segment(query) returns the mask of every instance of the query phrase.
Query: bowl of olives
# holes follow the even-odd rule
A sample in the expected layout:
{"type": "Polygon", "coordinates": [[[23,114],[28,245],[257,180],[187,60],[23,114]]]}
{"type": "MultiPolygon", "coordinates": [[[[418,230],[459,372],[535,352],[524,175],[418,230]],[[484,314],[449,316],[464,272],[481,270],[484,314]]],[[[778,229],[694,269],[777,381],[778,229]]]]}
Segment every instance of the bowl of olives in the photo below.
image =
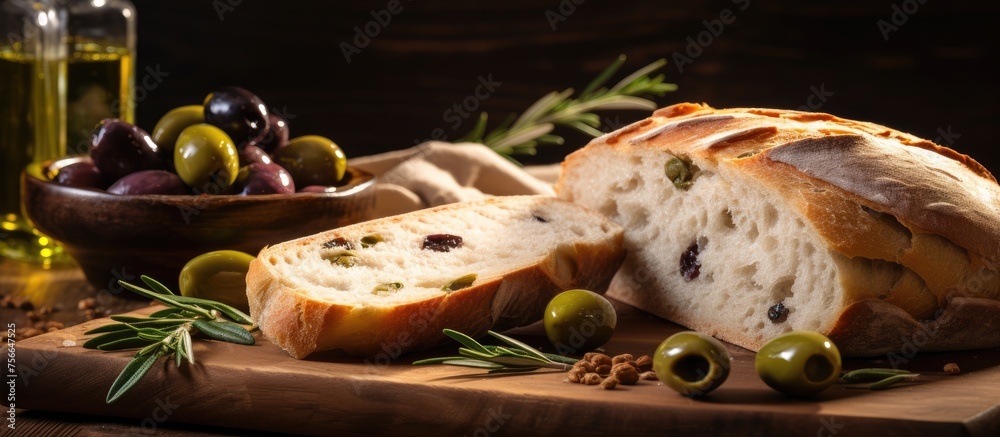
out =
{"type": "Polygon", "coordinates": [[[60,242],[83,270],[89,282],[99,289],[119,290],[118,279],[132,280],[142,273],[156,278],[175,278],[186,263],[195,256],[214,250],[234,250],[255,254],[265,246],[368,219],[374,206],[374,176],[348,165],[345,154],[333,141],[315,134],[289,138],[288,122],[269,112],[257,96],[239,87],[224,87],[208,95],[203,105],[182,106],[164,114],[151,133],[119,119],[104,119],[92,133],[89,153],[30,167],[23,174],[24,213],[41,232],[60,242]]]}

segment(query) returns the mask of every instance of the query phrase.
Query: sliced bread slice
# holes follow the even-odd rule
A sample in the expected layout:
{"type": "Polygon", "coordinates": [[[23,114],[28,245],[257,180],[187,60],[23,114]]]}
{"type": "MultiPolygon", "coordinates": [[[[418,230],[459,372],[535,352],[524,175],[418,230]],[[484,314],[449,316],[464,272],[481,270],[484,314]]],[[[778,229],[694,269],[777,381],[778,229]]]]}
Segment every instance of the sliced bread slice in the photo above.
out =
{"type": "Polygon", "coordinates": [[[548,196],[534,196],[504,196],[447,205],[369,221],[270,246],[262,250],[250,266],[247,278],[247,292],[251,314],[266,337],[298,359],[320,350],[341,349],[352,355],[374,356],[382,353],[394,357],[404,352],[432,347],[446,340],[441,331],[447,327],[476,337],[491,329],[503,329],[526,325],[541,319],[545,304],[558,292],[572,288],[585,288],[603,292],[624,258],[622,229],[602,216],[577,205],[548,196]]]}

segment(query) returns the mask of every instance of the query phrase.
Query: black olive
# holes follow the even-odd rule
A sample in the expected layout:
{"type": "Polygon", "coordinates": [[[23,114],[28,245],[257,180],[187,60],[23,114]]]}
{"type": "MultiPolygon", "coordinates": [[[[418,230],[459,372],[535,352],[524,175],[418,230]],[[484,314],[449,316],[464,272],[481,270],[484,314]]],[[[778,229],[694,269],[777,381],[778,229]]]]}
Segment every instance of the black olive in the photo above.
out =
{"type": "Polygon", "coordinates": [[[343,237],[337,237],[335,238],[322,244],[322,247],[329,249],[335,247],[342,247],[348,250],[353,250],[353,245],[343,237]]]}
{"type": "Polygon", "coordinates": [[[695,279],[699,276],[701,265],[697,258],[699,251],[699,247],[697,243],[688,246],[687,250],[682,253],[680,260],[680,272],[687,282],[695,279]]]}
{"type": "Polygon", "coordinates": [[[448,252],[454,248],[458,248],[462,246],[462,237],[449,234],[434,234],[426,236],[423,242],[422,249],[440,252],[448,252]]]}
{"type": "Polygon", "coordinates": [[[768,310],[768,319],[774,323],[781,323],[786,322],[789,310],[782,303],[778,303],[772,306],[768,310]]]}

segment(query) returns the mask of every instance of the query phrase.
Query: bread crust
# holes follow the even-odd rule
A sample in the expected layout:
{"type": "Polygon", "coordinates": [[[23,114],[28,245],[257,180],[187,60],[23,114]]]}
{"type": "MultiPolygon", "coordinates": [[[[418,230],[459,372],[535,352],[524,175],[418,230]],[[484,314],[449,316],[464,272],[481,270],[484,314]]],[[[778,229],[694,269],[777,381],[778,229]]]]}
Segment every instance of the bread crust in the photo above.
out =
{"type": "MultiPolygon", "coordinates": [[[[701,104],[684,103],[657,110],[651,117],[595,139],[588,146],[567,157],[556,190],[562,196],[582,181],[564,177],[595,149],[609,148],[624,155],[634,148],[652,149],[690,157],[695,162],[748,175],[789,203],[822,238],[827,248],[845,260],[840,263],[844,301],[836,303],[834,322],[821,330],[837,337],[844,355],[871,355],[896,350],[906,344],[904,340],[925,331],[926,319],[948,318],[930,341],[922,342],[919,350],[951,350],[1000,346],[994,305],[1000,297],[1000,187],[990,172],[970,157],[925,140],[876,124],[843,119],[829,114],[757,108],[717,109],[701,104]],[[876,284],[865,282],[873,264],[895,273],[876,284]]],[[[617,280],[612,284],[613,294],[650,311],[752,349],[760,346],[761,339],[720,326],[702,326],[674,308],[665,308],[657,298],[617,280]]],[[[634,273],[627,260],[620,277],[634,273]]]]}
{"type": "MultiPolygon", "coordinates": [[[[512,270],[495,277],[479,278],[473,286],[431,298],[399,305],[358,307],[319,300],[305,294],[292,282],[284,280],[266,259],[269,252],[266,247],[251,264],[247,276],[247,289],[251,314],[266,337],[296,358],[302,359],[319,350],[340,349],[351,355],[374,357],[378,359],[394,359],[404,352],[425,349],[440,344],[446,340],[441,330],[448,328],[476,337],[484,335],[488,329],[501,330],[533,323],[540,319],[546,303],[558,292],[571,288],[586,288],[603,293],[624,258],[622,229],[600,217],[612,231],[609,239],[596,245],[577,241],[553,251],[541,261],[512,270]],[[566,269],[569,261],[575,262],[575,268],[566,269]]],[[[454,208],[473,207],[453,204],[350,226],[369,229],[454,208]]],[[[347,227],[295,240],[296,244],[320,244],[347,227]]],[[[531,196],[548,201],[560,201],[550,196],[531,196]]],[[[495,198],[471,203],[502,201],[495,198]]],[[[581,208],[584,214],[594,214],[581,208]]]]}

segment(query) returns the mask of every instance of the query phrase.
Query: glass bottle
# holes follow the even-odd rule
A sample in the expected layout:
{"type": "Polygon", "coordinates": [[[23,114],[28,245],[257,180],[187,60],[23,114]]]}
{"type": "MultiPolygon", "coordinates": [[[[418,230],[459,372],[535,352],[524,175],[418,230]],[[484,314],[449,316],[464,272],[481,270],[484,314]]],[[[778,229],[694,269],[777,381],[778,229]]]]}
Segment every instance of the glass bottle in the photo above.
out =
{"type": "Polygon", "coordinates": [[[0,29],[6,37],[0,43],[0,154],[4,158],[1,178],[3,198],[0,204],[0,255],[10,258],[39,261],[47,264],[67,259],[58,245],[33,229],[23,216],[21,208],[19,175],[26,165],[39,165],[61,156],[87,154],[90,146],[90,133],[101,119],[112,117],[134,122],[134,61],[136,42],[136,10],[128,0],[7,0],[0,3],[0,29]]]}
{"type": "Polygon", "coordinates": [[[104,118],[119,118],[130,123],[134,123],[134,59],[136,48],[136,12],[132,3],[126,0],[72,0],[67,5],[68,13],[66,42],[69,54],[67,61],[66,90],[66,135],[67,153],[71,155],[85,154],[89,151],[91,130],[104,118]]]}
{"type": "Polygon", "coordinates": [[[0,155],[2,162],[0,175],[0,255],[13,259],[44,261],[60,256],[62,250],[47,238],[35,232],[23,217],[20,200],[20,174],[28,164],[40,159],[49,159],[59,156],[65,149],[65,102],[61,95],[64,84],[66,51],[64,15],[58,5],[51,1],[9,0],[0,3],[0,128],[0,155]]]}

